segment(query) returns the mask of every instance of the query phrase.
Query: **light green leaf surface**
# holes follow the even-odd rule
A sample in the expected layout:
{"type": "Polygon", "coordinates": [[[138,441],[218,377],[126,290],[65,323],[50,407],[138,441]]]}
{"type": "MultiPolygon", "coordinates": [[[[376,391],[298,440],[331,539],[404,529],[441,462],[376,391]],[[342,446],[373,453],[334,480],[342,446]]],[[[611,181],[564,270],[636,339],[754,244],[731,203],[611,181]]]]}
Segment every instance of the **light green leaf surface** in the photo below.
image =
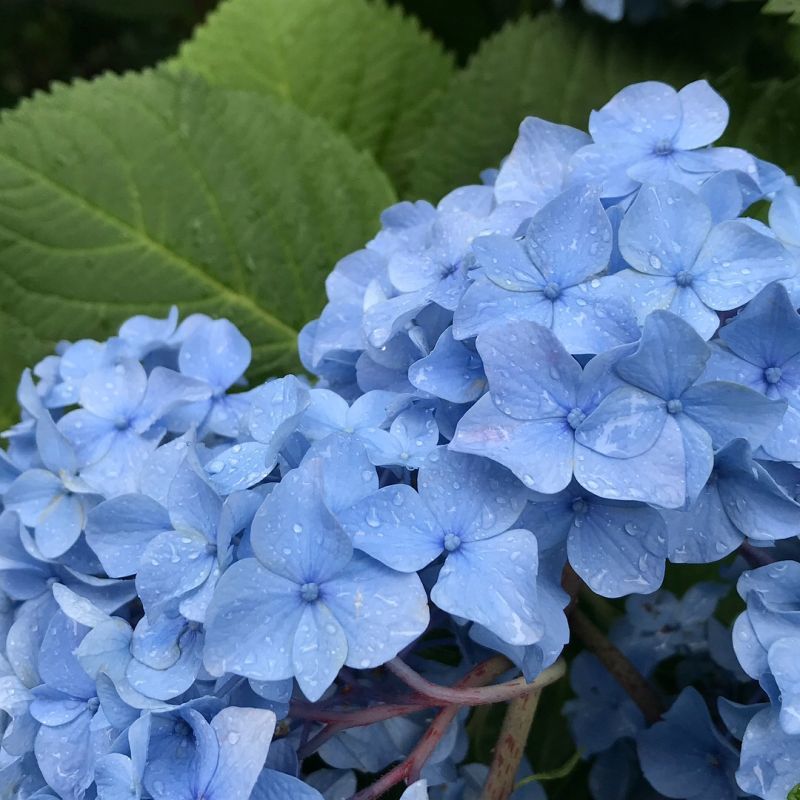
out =
{"type": "Polygon", "coordinates": [[[453,69],[451,58],[418,24],[395,8],[359,0],[226,0],[183,48],[171,68],[194,70],[212,84],[233,88],[262,91],[290,101],[308,113],[323,118],[350,137],[356,146],[372,152],[398,185],[402,184],[439,92],[448,82],[453,69]]]}
{"type": "Polygon", "coordinates": [[[124,318],[135,313],[163,314],[173,303],[185,314],[198,311],[231,318],[254,344],[254,379],[298,368],[295,337],[301,326],[320,311],[324,301],[323,280],[339,257],[362,245],[376,230],[380,211],[394,199],[387,179],[369,155],[361,154],[325,123],[263,95],[209,88],[195,80],[182,82],[151,73],[58,87],[0,116],[0,407],[8,411],[20,370],[52,349],[57,340],[107,336],[124,318]]]}

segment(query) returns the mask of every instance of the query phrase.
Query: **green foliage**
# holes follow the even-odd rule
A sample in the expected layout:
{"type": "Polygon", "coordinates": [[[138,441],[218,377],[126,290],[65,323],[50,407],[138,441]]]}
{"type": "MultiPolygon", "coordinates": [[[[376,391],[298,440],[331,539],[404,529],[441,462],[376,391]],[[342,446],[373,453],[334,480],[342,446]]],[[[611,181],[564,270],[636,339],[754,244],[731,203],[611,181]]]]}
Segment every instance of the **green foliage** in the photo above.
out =
{"type": "Polygon", "coordinates": [[[466,68],[456,76],[439,102],[410,179],[411,194],[416,197],[438,198],[454,186],[475,181],[481,169],[497,164],[512,146],[519,122],[528,114],[586,129],[589,112],[605,103],[616,91],[635,81],[654,79],[680,85],[722,69],[733,60],[744,58],[749,46],[752,21],[739,7],[713,19],[701,13],[690,28],[675,24],[636,29],[609,26],[586,18],[553,13],[520,20],[487,41],[466,68]]]}
{"type": "Polygon", "coordinates": [[[417,23],[396,9],[360,0],[226,0],[182,50],[172,68],[194,70],[215,85],[265,92],[292,102],[310,114],[323,118],[350,137],[356,146],[371,151],[388,172],[400,185],[440,89],[447,83],[452,71],[452,60],[430,36],[422,33],[417,23]]]}
{"type": "Polygon", "coordinates": [[[764,13],[784,15],[789,15],[789,21],[796,24],[800,24],[800,0],[768,0],[763,9],[764,13]]]}
{"type": "Polygon", "coordinates": [[[295,336],[300,327],[321,309],[324,278],[338,257],[360,246],[376,229],[379,211],[393,200],[392,189],[370,156],[358,153],[343,137],[294,108],[259,94],[208,88],[196,81],[177,80],[148,73],[54,88],[52,95],[41,95],[0,117],[0,338],[2,401],[8,407],[21,369],[48,352],[60,338],[104,337],[123,319],[135,313],[161,314],[174,302],[184,315],[197,310],[231,318],[254,344],[255,378],[297,369],[295,336]]]}

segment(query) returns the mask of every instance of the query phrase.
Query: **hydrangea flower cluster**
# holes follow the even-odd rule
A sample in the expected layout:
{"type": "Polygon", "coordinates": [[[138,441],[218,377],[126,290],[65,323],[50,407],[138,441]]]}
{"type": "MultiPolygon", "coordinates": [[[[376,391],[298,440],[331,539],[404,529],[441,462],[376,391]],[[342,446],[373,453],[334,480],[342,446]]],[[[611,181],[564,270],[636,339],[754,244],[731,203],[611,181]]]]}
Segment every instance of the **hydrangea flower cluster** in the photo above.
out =
{"type": "MultiPolygon", "coordinates": [[[[739,149],[712,146],[727,124],[727,105],[701,80],[678,91],[657,82],[630,86],[591,116],[588,133],[529,117],[508,158],[479,185],[459,188],[436,204],[403,202],[383,212],[381,230],[365,248],[342,259],[327,280],[328,305],[298,337],[301,360],[316,382],[291,375],[250,388],[244,381],[252,349],[232,322],[203,315],[131,318],[108,341],[64,343],[20,380],[21,417],[0,454],[0,796],[14,798],[177,800],[370,800],[405,780],[404,800],[478,799],[488,768],[464,762],[466,706],[512,697],[561,677],[575,580],[605,599],[627,597],[627,615],[610,631],[614,645],[648,680],[666,660],[680,661],[680,685],[660,689],[675,700],[659,720],[649,719],[606,666],[586,652],[572,661],[573,700],[566,709],[580,752],[593,758],[594,797],[735,797],[743,791],[771,800],[800,783],[796,609],[794,545],[800,523],[800,192],[780,170],[739,149]],[[741,576],[739,588],[748,606],[732,634],[712,615],[725,587],[701,583],[681,599],[660,590],[667,562],[707,564],[740,550],[768,562],[773,549],[791,559],[741,576]],[[716,726],[698,682],[749,700],[719,708],[742,751],[716,726]],[[755,201],[773,199],[769,226],[743,214],[755,201]],[[358,791],[358,776],[391,768],[376,784],[358,791]],[[440,645],[456,653],[446,666],[428,657],[440,645]],[[629,782],[612,794],[614,774],[629,782]],[[511,671],[511,681],[481,688],[511,671]]],[[[515,800],[541,800],[541,785],[522,781],[515,800]]]]}

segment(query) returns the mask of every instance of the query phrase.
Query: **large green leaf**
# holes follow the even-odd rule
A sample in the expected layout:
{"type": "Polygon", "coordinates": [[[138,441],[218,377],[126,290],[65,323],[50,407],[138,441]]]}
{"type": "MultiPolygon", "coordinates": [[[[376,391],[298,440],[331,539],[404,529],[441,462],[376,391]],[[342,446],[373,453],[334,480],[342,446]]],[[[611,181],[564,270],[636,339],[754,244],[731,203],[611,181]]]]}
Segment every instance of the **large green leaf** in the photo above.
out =
{"type": "Polygon", "coordinates": [[[759,157],[773,162],[792,175],[800,176],[800,81],[800,77],[787,81],[776,80],[753,83],[740,73],[735,73],[722,83],[722,92],[730,101],[735,112],[722,143],[743,147],[759,157]]]}
{"type": "Polygon", "coordinates": [[[390,184],[369,155],[357,152],[345,138],[293,107],[258,94],[209,88],[197,81],[181,82],[151,73],[58,87],[0,116],[0,372],[3,405],[7,408],[21,368],[48,352],[58,339],[108,335],[123,318],[135,313],[161,314],[174,302],[183,313],[198,311],[229,317],[239,325],[254,345],[254,378],[297,368],[295,336],[301,325],[321,310],[324,278],[338,257],[359,246],[375,231],[380,210],[394,200],[390,184]]]}
{"type": "Polygon", "coordinates": [[[400,186],[439,89],[446,84],[452,71],[452,60],[414,20],[403,16],[398,9],[360,0],[226,0],[182,50],[173,67],[194,70],[216,85],[264,91],[292,101],[310,114],[323,117],[353,140],[357,146],[370,150],[400,186]]]}
{"type": "Polygon", "coordinates": [[[657,79],[680,85],[738,58],[749,40],[745,29],[753,15],[750,9],[736,8],[725,14],[717,10],[716,29],[704,14],[696,17],[691,27],[664,24],[647,28],[612,27],[590,19],[562,14],[546,14],[511,25],[486,42],[464,71],[458,74],[439,103],[413,171],[410,184],[413,197],[437,198],[456,185],[475,182],[481,169],[496,165],[512,146],[520,122],[528,114],[586,129],[590,111],[604,104],[618,90],[635,81],[657,79]]]}

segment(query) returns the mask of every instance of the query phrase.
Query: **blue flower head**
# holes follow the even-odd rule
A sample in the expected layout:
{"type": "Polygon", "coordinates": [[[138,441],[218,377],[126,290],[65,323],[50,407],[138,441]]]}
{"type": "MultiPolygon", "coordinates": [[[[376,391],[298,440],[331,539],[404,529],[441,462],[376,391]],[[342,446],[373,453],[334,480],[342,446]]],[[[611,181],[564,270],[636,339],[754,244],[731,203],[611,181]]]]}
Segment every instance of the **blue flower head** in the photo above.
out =
{"type": "Polygon", "coordinates": [[[728,104],[703,80],[698,80],[677,91],[667,84],[651,81],[631,85],[622,90],[604,106],[590,115],[589,128],[593,141],[573,154],[570,164],[573,179],[602,182],[604,198],[623,198],[636,191],[641,184],[675,181],[695,190],[710,176],[722,170],[738,170],[758,180],[757,161],[749,154],[737,148],[713,148],[709,146],[721,136],[727,126],[729,115],[728,104]]]}

